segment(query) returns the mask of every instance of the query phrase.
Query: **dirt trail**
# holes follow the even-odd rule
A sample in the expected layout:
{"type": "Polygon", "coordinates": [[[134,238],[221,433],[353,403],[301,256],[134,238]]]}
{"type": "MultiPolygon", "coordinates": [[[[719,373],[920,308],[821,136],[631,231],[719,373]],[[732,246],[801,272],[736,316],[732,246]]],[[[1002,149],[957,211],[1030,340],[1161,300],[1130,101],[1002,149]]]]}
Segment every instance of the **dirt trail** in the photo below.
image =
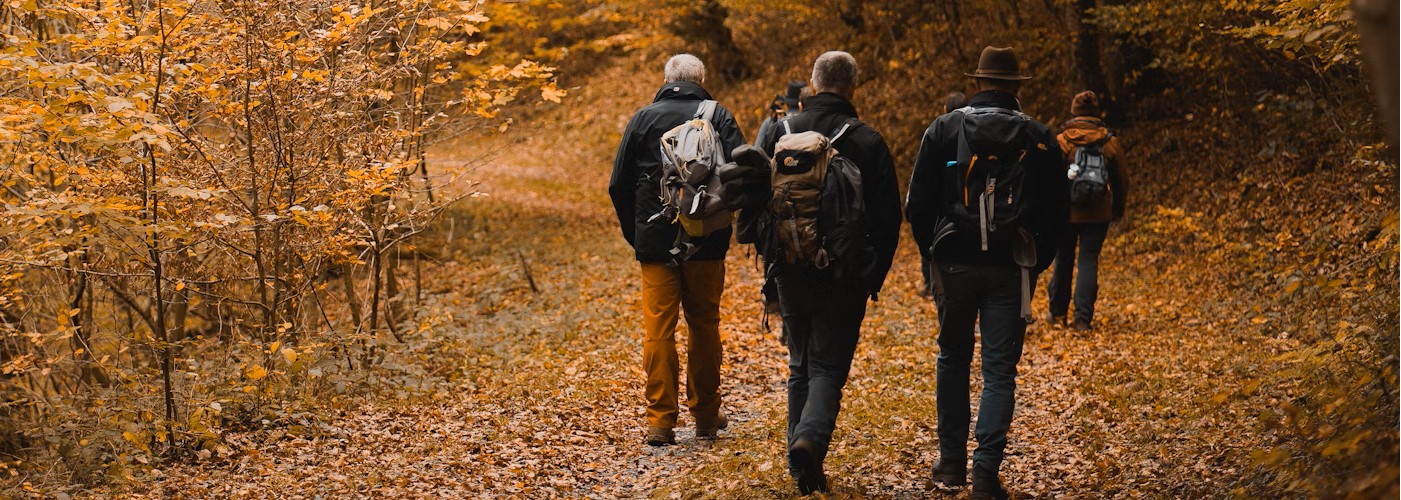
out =
{"type": "MultiPolygon", "coordinates": [[[[696,441],[684,411],[679,446],[657,449],[643,445],[637,267],[614,225],[605,192],[606,164],[562,179],[552,165],[495,162],[474,172],[491,196],[470,200],[450,224],[453,241],[443,241],[443,263],[434,268],[429,309],[448,312],[452,320],[429,332],[443,347],[434,362],[458,376],[453,388],[425,401],[374,401],[321,420],[312,431],[268,430],[232,435],[230,440],[244,450],[228,461],[173,465],[130,491],[181,497],[228,496],[302,498],[351,496],[433,498],[473,496],[556,497],[786,498],[797,494],[784,469],[782,444],[786,352],[773,332],[760,331],[758,302],[759,274],[747,247],[731,248],[723,307],[725,344],[724,391],[732,426],[717,442],[696,441]]],[[[1222,463],[1237,454],[1203,437],[1244,433],[1243,418],[1212,423],[1220,432],[1177,432],[1203,423],[1175,418],[1172,408],[1197,402],[1219,382],[1245,376],[1249,368],[1239,343],[1196,320],[1190,301],[1156,286],[1152,273],[1123,265],[1111,236],[1102,273],[1101,323],[1092,335],[1034,325],[1026,346],[1005,477],[1016,496],[1221,495],[1241,471],[1222,463]]],[[[932,306],[916,295],[918,261],[907,235],[881,300],[870,308],[827,468],[836,496],[916,498],[954,494],[927,488],[927,472],[936,457],[934,398],[935,319],[932,306]]],[[[1044,290],[1038,290],[1037,311],[1044,311],[1044,290]]]]}

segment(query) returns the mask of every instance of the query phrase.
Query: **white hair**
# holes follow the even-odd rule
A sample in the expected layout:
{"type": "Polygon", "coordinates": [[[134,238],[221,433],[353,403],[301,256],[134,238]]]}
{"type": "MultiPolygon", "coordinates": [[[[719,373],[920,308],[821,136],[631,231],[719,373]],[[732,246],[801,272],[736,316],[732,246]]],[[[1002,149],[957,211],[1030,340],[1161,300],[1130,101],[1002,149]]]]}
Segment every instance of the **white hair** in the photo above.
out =
{"type": "Polygon", "coordinates": [[[849,53],[842,51],[828,51],[817,58],[813,67],[811,81],[815,92],[834,92],[848,97],[856,87],[857,79],[857,66],[854,57],[849,53]]]}
{"type": "Polygon", "coordinates": [[[665,65],[664,74],[666,84],[679,81],[685,81],[702,84],[705,78],[705,67],[701,60],[695,56],[690,54],[679,54],[670,58],[665,65]]]}

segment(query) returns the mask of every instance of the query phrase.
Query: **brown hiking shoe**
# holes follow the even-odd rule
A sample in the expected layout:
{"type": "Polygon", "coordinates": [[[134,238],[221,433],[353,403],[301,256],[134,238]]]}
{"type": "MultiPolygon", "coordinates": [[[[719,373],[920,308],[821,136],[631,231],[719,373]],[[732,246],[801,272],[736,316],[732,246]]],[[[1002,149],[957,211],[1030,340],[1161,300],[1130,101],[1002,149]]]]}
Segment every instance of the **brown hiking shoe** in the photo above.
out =
{"type": "Polygon", "coordinates": [[[940,459],[933,467],[931,473],[931,478],[933,482],[940,486],[947,487],[958,487],[967,484],[967,470],[966,465],[940,459]]]}
{"type": "Polygon", "coordinates": [[[696,437],[700,439],[714,439],[718,437],[718,431],[721,430],[727,429],[729,424],[728,419],[724,412],[721,410],[716,427],[703,427],[697,426],[696,433],[696,437]]]}
{"type": "Polygon", "coordinates": [[[796,472],[796,483],[801,494],[808,495],[817,492],[824,493],[828,491],[827,481],[822,469],[821,459],[818,455],[817,445],[806,438],[799,438],[788,450],[789,461],[796,472]]]}
{"type": "Polygon", "coordinates": [[[647,444],[651,446],[667,446],[676,444],[674,432],[672,429],[657,427],[649,427],[646,440],[647,444]]]}
{"type": "Polygon", "coordinates": [[[1072,328],[1073,330],[1079,332],[1088,332],[1092,330],[1090,322],[1081,320],[1077,320],[1073,323],[1072,328]]]}
{"type": "Polygon", "coordinates": [[[1009,494],[1003,486],[997,474],[983,470],[975,469],[973,473],[973,477],[971,493],[971,498],[977,500],[1009,500],[1009,494]]]}

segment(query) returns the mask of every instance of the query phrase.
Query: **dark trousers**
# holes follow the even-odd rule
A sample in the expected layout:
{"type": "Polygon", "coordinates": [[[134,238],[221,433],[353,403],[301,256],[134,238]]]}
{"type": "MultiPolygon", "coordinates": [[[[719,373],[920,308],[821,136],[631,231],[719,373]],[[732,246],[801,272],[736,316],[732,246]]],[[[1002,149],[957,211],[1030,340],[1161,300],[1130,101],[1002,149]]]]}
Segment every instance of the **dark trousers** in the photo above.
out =
{"type": "Polygon", "coordinates": [[[932,259],[921,251],[921,273],[923,281],[922,295],[932,297],[934,296],[935,288],[933,277],[931,273],[931,267],[932,259]]]}
{"type": "Polygon", "coordinates": [[[1100,252],[1108,231],[1108,222],[1094,224],[1073,224],[1071,232],[1063,240],[1058,250],[1051,279],[1048,284],[1049,308],[1052,315],[1062,317],[1067,315],[1071,299],[1071,281],[1075,278],[1074,297],[1075,310],[1073,320],[1077,322],[1091,323],[1093,317],[1094,307],[1098,290],[1097,280],[1100,252]],[[1079,249],[1078,266],[1076,259],[1077,242],[1079,249]]]}
{"type": "Polygon", "coordinates": [[[946,292],[940,308],[939,354],[937,364],[936,398],[940,459],[962,464],[967,458],[967,443],[970,421],[970,367],[975,343],[974,322],[981,324],[983,389],[975,433],[978,445],[973,454],[973,466],[996,474],[1002,461],[1014,408],[1017,366],[1022,353],[1026,324],[1021,315],[1020,268],[1013,266],[976,266],[940,263],[939,267],[946,292]]]}
{"type": "Polygon", "coordinates": [[[842,396],[842,389],[847,380],[865,313],[867,294],[858,283],[836,283],[796,273],[779,276],[777,280],[783,322],[788,334],[790,376],[788,382],[788,443],[790,447],[798,438],[806,438],[818,446],[819,459],[824,457],[833,432],[842,396]]]}

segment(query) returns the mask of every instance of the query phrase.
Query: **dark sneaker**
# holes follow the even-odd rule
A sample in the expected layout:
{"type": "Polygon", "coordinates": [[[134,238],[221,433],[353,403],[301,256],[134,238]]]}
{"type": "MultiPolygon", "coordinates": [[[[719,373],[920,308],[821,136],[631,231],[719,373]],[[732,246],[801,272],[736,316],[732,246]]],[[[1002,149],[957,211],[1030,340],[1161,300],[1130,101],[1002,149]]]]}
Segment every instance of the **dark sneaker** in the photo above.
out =
{"type": "Polygon", "coordinates": [[[1080,332],[1087,332],[1092,330],[1091,324],[1087,321],[1080,320],[1076,320],[1072,326],[1073,330],[1080,332]]]}
{"type": "Polygon", "coordinates": [[[967,472],[966,465],[962,463],[955,463],[951,461],[946,461],[941,459],[935,463],[932,469],[931,476],[932,481],[938,485],[946,487],[959,487],[967,484],[967,472]]]}
{"type": "Polygon", "coordinates": [[[806,495],[816,492],[827,492],[827,484],[818,453],[816,444],[805,438],[800,438],[788,449],[788,455],[790,462],[797,472],[797,485],[801,494],[806,495]]]}
{"type": "Polygon", "coordinates": [[[971,498],[978,500],[1007,500],[1009,496],[1008,492],[1004,489],[997,474],[974,468],[971,493],[971,498]]]}
{"type": "Polygon", "coordinates": [[[697,427],[696,432],[696,437],[702,439],[716,439],[718,436],[718,431],[723,430],[728,428],[728,419],[724,412],[721,410],[716,426],[712,428],[697,427]]]}
{"type": "Polygon", "coordinates": [[[672,429],[657,427],[649,427],[646,440],[647,444],[651,446],[667,446],[676,444],[674,432],[672,429]]]}

